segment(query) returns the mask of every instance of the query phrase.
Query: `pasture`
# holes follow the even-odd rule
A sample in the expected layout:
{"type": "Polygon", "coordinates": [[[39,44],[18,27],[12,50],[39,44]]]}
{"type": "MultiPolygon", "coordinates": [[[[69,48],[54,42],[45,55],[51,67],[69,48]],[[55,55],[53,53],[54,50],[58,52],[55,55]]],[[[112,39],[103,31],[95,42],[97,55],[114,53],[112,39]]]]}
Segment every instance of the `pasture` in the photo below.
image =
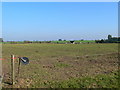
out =
{"type": "Polygon", "coordinates": [[[4,60],[3,61],[3,72],[4,76],[3,83],[4,83],[3,87],[6,88],[56,88],[66,88],[71,87],[71,88],[75,87],[82,88],[103,88],[101,87],[109,88],[109,87],[113,88],[117,88],[118,86],[118,58],[118,44],[110,43],[112,44],[105,44],[107,43],[101,44],[97,44],[93,43],[89,44],[47,44],[41,43],[43,44],[3,44],[2,47],[2,57],[6,59],[4,60]],[[15,74],[16,78],[16,84],[12,86],[12,85],[7,84],[10,82],[10,57],[13,53],[16,57],[22,57],[24,56],[29,58],[31,62],[27,65],[21,65],[20,71],[20,75],[18,77],[17,70],[18,61],[17,58],[15,62],[16,72],[15,74]]]}

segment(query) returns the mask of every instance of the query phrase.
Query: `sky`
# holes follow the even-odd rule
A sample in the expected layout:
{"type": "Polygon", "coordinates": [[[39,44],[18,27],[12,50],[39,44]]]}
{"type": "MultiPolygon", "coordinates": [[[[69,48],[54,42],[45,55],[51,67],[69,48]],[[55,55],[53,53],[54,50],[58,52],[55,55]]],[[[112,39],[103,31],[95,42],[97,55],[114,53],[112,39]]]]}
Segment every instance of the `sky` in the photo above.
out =
{"type": "Polygon", "coordinates": [[[0,1],[0,37],[2,37],[2,3],[0,1]]]}
{"type": "Polygon", "coordinates": [[[106,39],[108,34],[110,34],[113,36],[118,36],[118,3],[116,2],[3,2],[2,5],[2,36],[5,41],[9,41],[14,40],[14,41],[33,40],[38,40],[42,41],[47,40],[56,40],[60,39],[71,40],[80,40],[82,39],[87,40],[91,40],[106,39]]]}
{"type": "Polygon", "coordinates": [[[2,0],[2,2],[119,2],[119,0],[2,0]]]}

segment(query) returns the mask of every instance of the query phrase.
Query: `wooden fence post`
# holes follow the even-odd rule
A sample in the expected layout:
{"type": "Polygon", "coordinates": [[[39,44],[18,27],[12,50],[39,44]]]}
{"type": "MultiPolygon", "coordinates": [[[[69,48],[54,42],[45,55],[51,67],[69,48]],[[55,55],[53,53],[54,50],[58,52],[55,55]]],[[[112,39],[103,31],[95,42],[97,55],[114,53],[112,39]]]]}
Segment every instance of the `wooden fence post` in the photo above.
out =
{"type": "Polygon", "coordinates": [[[20,66],[20,59],[18,58],[19,59],[18,62],[19,60],[18,65],[18,76],[19,78],[20,66]]]}
{"type": "Polygon", "coordinates": [[[13,60],[15,60],[14,55],[11,55],[11,77],[12,85],[16,84],[15,83],[15,69],[14,71],[15,67],[14,69],[15,65],[15,61],[13,60]]]}

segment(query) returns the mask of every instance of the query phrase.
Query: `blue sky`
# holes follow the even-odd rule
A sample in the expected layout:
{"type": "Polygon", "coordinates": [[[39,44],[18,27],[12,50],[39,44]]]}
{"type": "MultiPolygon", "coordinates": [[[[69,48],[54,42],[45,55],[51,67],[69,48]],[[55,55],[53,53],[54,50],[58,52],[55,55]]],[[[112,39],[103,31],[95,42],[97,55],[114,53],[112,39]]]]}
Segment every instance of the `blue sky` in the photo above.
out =
{"type": "Polygon", "coordinates": [[[107,38],[107,35],[110,34],[114,36],[118,36],[118,3],[116,2],[55,2],[8,2],[4,2],[2,5],[2,21],[3,31],[2,35],[5,41],[6,40],[13,40],[17,41],[26,40],[58,40],[59,38],[69,40],[73,39],[76,40],[82,40],[80,39],[88,40],[103,39],[107,38]]]}

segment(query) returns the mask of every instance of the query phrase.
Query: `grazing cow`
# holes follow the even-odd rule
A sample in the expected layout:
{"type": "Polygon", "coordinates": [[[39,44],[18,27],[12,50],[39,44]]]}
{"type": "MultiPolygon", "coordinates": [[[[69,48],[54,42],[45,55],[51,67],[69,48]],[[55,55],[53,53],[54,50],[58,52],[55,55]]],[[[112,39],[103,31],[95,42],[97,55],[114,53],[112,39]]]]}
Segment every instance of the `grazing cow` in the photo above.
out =
{"type": "Polygon", "coordinates": [[[74,44],[74,41],[70,41],[70,43],[74,44]]]}

